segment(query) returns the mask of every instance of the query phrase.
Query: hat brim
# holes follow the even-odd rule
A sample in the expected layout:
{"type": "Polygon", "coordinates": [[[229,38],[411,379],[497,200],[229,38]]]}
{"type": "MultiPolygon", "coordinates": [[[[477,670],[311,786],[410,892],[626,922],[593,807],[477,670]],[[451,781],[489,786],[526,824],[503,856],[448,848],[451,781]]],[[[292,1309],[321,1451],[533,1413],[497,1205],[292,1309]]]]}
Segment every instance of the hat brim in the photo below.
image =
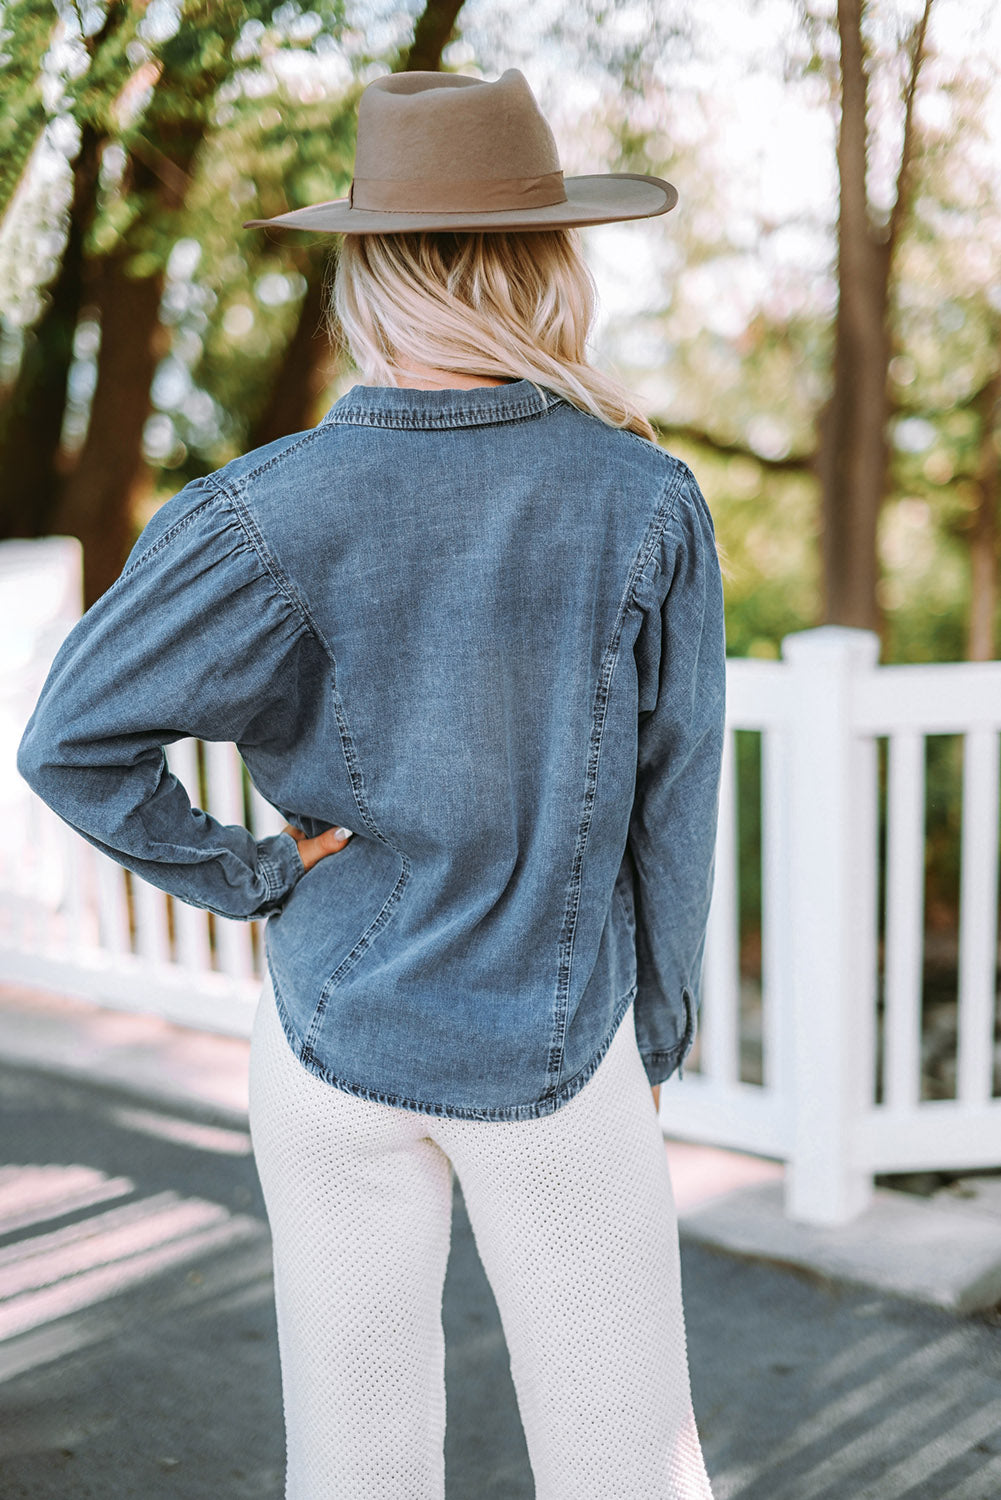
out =
{"type": "Polygon", "coordinates": [[[242,227],[279,227],[326,233],[398,233],[426,230],[527,230],[590,225],[658,216],[672,209],[679,199],[675,186],[650,174],[608,173],[565,178],[566,201],[529,210],[517,209],[468,213],[409,213],[354,208],[347,198],[316,204],[268,218],[246,221],[242,227]]]}

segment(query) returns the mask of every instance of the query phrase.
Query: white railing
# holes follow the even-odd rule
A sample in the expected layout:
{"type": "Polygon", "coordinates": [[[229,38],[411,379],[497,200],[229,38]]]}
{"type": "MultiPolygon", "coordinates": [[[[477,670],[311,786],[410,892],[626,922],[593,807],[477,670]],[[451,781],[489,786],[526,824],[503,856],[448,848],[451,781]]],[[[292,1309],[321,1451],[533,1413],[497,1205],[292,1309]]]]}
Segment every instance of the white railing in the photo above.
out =
{"type": "Polygon", "coordinates": [[[786,1162],[786,1212],[803,1221],[833,1224],[848,1221],[869,1202],[874,1173],[1001,1166],[1001,1100],[994,1091],[998,994],[999,732],[1001,728],[1001,663],[878,667],[875,635],[830,627],[786,638],[781,662],[730,661],[728,724],[715,891],[708,941],[700,1035],[693,1065],[661,1090],[661,1122],[667,1133],[777,1157],[786,1162]],[[921,1098],[925,859],[925,739],[940,734],[963,736],[962,811],[956,1033],[955,1098],[921,1098]],[[761,1080],[741,1079],[741,999],[735,733],[753,730],[761,735],[761,1080]],[[879,741],[887,740],[885,794],[881,794],[879,741]],[[885,808],[886,854],[880,855],[880,808],[885,808]]]}
{"type": "MultiPolygon", "coordinates": [[[[864,632],[827,628],[787,638],[781,662],[731,660],[728,665],[728,722],[715,886],[698,1041],[681,1079],[671,1078],[661,1092],[661,1122],[667,1133],[784,1160],[787,1213],[811,1223],[844,1223],[867,1204],[875,1172],[1001,1166],[1001,1099],[994,1095],[998,938],[999,760],[1001,663],[879,667],[877,638],[864,632]],[[964,736],[955,1098],[921,1098],[922,996],[924,968],[925,738],[938,733],[964,736]],[[760,735],[761,985],[741,975],[738,823],[756,809],[738,795],[736,734],[760,735]],[[760,1018],[760,1067],[744,1077],[750,1007],[760,1018]],[[886,792],[882,792],[880,741],[886,738],[886,792]],[[886,855],[881,855],[881,811],[886,823],[886,855]]],[[[0,790],[6,815],[0,834],[0,976],[213,1030],[247,1035],[261,984],[262,924],[226,922],[174,900],[127,873],[69,830],[19,780],[13,763],[16,745],[59,639],[79,612],[79,548],[67,538],[0,544],[0,589],[5,618],[0,675],[0,790]]],[[[185,741],[167,747],[168,762],[198,805],[261,836],[279,829],[282,817],[253,789],[234,746],[185,741]]]]}
{"type": "MultiPolygon", "coordinates": [[[[16,747],[58,644],[81,612],[81,550],[74,538],[0,543],[0,812],[0,980],[38,986],[117,1007],[161,1015],[179,1023],[239,1035],[248,1035],[261,985],[264,924],[222,920],[172,898],[129,873],[68,828],[27,787],[16,772],[16,747]]],[[[279,831],[284,821],[254,788],[233,745],[185,740],[167,746],[167,762],[197,803],[222,820],[245,824],[259,837],[279,831]]]]}
{"type": "MultiPolygon", "coordinates": [[[[263,923],[223,920],[169,896],[124,869],[73,832],[30,793],[36,832],[44,826],[43,855],[18,888],[0,883],[0,980],[37,986],[119,1008],[157,1014],[180,1024],[236,1035],[249,1035],[263,972],[263,923]]],[[[284,821],[251,784],[234,745],[183,741],[166,747],[168,763],[195,801],[224,821],[244,824],[259,837],[280,830],[284,821]],[[207,796],[194,790],[207,783],[207,796]]]]}

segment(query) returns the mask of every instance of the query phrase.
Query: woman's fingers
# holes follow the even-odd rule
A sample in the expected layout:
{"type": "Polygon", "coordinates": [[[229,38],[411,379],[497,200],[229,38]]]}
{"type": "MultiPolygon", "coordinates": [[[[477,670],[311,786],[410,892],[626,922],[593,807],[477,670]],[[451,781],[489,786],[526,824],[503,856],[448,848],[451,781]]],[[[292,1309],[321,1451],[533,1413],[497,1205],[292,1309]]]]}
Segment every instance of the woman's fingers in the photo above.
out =
{"type": "Polygon", "coordinates": [[[289,833],[297,842],[299,855],[306,870],[310,869],[321,859],[344,848],[353,835],[353,831],[342,826],[326,829],[314,838],[307,838],[303,831],[287,823],[282,831],[289,833]]]}
{"type": "Polygon", "coordinates": [[[343,848],[353,835],[352,830],[343,827],[324,830],[313,842],[320,844],[324,853],[336,852],[343,848]]]}

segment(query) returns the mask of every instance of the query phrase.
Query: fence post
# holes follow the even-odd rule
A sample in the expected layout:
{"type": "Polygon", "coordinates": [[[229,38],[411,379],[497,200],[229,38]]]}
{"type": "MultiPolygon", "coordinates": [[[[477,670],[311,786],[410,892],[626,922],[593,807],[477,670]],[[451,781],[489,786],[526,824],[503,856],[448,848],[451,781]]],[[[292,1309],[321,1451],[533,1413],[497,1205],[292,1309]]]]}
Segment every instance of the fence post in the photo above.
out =
{"type": "Polygon", "coordinates": [[[76,537],[50,536],[36,539],[10,539],[0,542],[0,610],[4,623],[0,639],[0,909],[0,926],[25,920],[27,906],[50,912],[65,895],[67,877],[63,835],[66,827],[33,794],[15,770],[17,746],[58,647],[82,612],[82,548],[76,537]]]}
{"type": "Polygon", "coordinates": [[[872,1097],[876,970],[877,830],[876,745],[853,734],[852,679],[871,670],[878,662],[879,640],[872,632],[827,626],[787,637],[781,650],[792,674],[789,743],[789,922],[793,1075],[793,1140],[786,1171],[785,1211],[790,1218],[817,1224],[845,1223],[866,1206],[873,1192],[871,1174],[852,1165],[851,1126],[872,1097]]]}

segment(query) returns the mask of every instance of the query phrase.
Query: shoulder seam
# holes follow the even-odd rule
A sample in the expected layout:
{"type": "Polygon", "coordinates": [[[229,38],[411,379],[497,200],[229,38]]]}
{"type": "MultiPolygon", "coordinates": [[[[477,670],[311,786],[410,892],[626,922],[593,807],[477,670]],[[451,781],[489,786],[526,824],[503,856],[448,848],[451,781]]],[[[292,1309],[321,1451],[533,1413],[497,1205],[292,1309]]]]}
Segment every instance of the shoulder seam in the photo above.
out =
{"type": "MultiPolygon", "coordinates": [[[[325,430],[321,424],[299,435],[297,439],[275,453],[242,476],[239,482],[243,485],[256,478],[293,453],[319,436],[325,430]]],[[[230,492],[226,486],[220,486],[226,493],[230,492]]]]}
{"type": "MultiPolygon", "coordinates": [[[[180,518],[121,571],[118,576],[121,580],[130,575],[150,557],[160,550],[189,525],[211,502],[211,495],[206,495],[185,515],[180,518]]],[[[206,477],[201,477],[190,483],[204,488],[206,484],[206,477]]]]}
{"type": "Polygon", "coordinates": [[[691,471],[681,460],[673,459],[674,468],[664,481],[660,502],[649,525],[647,534],[641,547],[641,554],[635,569],[630,599],[638,602],[645,585],[650,584],[658,569],[656,554],[659,541],[675,519],[679,498],[691,471]]]}

